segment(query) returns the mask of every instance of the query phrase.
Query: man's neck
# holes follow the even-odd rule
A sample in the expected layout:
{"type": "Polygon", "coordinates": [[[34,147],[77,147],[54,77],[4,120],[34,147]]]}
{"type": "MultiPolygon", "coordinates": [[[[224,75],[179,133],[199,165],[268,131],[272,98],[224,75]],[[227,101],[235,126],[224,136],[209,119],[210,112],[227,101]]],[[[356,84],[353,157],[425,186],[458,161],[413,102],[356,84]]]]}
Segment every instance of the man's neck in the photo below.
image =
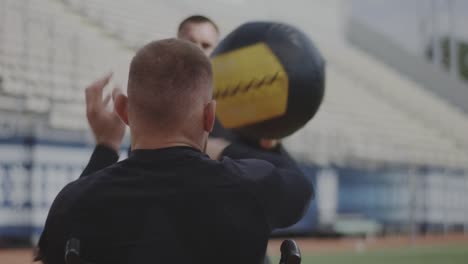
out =
{"type": "Polygon", "coordinates": [[[203,150],[203,145],[194,141],[182,136],[162,137],[155,135],[150,137],[144,137],[132,136],[131,148],[132,150],[143,149],[159,149],[173,147],[184,146],[191,147],[197,149],[201,151],[203,150]]]}

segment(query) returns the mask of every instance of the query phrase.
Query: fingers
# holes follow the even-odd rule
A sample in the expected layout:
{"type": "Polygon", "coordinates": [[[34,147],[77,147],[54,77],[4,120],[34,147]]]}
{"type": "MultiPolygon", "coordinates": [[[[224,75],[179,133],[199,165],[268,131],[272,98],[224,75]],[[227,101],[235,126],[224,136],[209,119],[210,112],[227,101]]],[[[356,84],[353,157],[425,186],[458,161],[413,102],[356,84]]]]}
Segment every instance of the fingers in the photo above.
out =
{"type": "Polygon", "coordinates": [[[104,88],[109,82],[112,76],[112,73],[108,74],[102,78],[94,82],[89,86],[87,87],[85,91],[86,99],[87,104],[96,105],[96,104],[100,104],[102,101],[102,92],[104,88]]]}
{"type": "Polygon", "coordinates": [[[102,95],[104,87],[108,84],[112,76],[112,73],[108,74],[102,78],[96,81],[86,88],[85,92],[85,96],[87,113],[89,115],[94,113],[100,111],[101,108],[107,104],[110,99],[105,98],[104,101],[105,101],[103,105],[103,102],[102,95]]]}
{"type": "Polygon", "coordinates": [[[116,103],[118,96],[123,94],[123,92],[120,86],[116,85],[112,91],[112,99],[114,103],[113,112],[114,119],[119,122],[122,122],[119,115],[118,115],[116,107],[116,103]]]}
{"type": "Polygon", "coordinates": [[[116,85],[112,92],[112,99],[115,103],[115,101],[118,95],[123,94],[123,92],[121,88],[119,88],[121,87],[116,85]]]}
{"type": "Polygon", "coordinates": [[[107,106],[111,98],[111,94],[110,96],[109,94],[107,95],[106,96],[102,102],[102,104],[104,107],[107,106]]]}

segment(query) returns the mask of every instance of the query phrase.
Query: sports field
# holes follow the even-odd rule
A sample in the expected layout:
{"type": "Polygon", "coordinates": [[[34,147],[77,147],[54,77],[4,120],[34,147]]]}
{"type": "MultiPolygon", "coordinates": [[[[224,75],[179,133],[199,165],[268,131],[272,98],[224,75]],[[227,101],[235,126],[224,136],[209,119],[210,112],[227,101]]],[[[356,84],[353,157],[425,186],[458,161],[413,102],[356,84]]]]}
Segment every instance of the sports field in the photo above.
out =
{"type": "MultiPolygon", "coordinates": [[[[319,254],[315,255],[308,252],[303,252],[303,264],[389,264],[468,264],[468,243],[463,245],[426,246],[402,247],[403,248],[394,249],[380,250],[356,253],[358,252],[348,252],[319,254]]],[[[273,263],[278,263],[279,257],[275,256],[272,260],[273,263]]]]}
{"type": "MultiPolygon", "coordinates": [[[[309,238],[295,239],[301,248],[303,259],[302,264],[468,264],[468,235],[456,235],[434,236],[419,237],[411,240],[406,237],[392,237],[368,239],[364,240],[360,239],[347,238],[343,239],[315,239],[309,238]]],[[[31,263],[32,253],[31,249],[0,249],[0,264],[20,264],[31,263]]],[[[272,264],[279,263],[279,247],[282,239],[275,239],[270,241],[268,252],[272,260],[272,264]]]]}
{"type": "MultiPolygon", "coordinates": [[[[468,236],[454,234],[446,236],[428,236],[416,238],[411,240],[407,237],[392,237],[362,240],[363,239],[337,239],[331,240],[303,239],[296,239],[302,252],[302,263],[305,264],[417,264],[468,264],[468,236]]],[[[270,242],[268,251],[272,259],[273,264],[279,262],[279,247],[281,240],[274,240],[270,242]]]]}

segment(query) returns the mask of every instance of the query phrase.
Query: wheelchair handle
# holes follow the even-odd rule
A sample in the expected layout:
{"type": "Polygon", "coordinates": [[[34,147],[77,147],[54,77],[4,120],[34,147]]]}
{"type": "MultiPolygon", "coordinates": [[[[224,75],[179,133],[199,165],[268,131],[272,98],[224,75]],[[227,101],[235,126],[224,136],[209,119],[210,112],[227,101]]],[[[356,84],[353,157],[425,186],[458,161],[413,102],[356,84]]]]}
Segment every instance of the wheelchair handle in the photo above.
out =
{"type": "Polygon", "coordinates": [[[301,254],[299,248],[294,240],[289,240],[289,239],[283,241],[280,248],[281,254],[280,264],[300,264],[301,262],[301,254]]]}
{"type": "Polygon", "coordinates": [[[68,264],[79,264],[81,263],[80,258],[80,242],[77,238],[72,238],[67,241],[65,249],[65,263],[68,264]]]}

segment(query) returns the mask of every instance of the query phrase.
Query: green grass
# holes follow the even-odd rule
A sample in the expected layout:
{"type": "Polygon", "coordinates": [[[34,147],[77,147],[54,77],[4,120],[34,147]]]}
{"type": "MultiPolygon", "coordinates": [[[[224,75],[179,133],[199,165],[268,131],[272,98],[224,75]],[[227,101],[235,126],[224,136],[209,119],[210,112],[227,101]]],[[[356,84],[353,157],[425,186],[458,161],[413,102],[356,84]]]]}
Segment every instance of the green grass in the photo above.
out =
{"type": "MultiPolygon", "coordinates": [[[[420,247],[410,247],[394,249],[369,251],[361,253],[350,252],[342,253],[332,253],[321,255],[311,255],[303,254],[302,260],[302,264],[468,264],[468,244],[463,245],[432,246],[420,247]]],[[[272,257],[272,263],[274,264],[279,262],[279,257],[272,257]]]]}

